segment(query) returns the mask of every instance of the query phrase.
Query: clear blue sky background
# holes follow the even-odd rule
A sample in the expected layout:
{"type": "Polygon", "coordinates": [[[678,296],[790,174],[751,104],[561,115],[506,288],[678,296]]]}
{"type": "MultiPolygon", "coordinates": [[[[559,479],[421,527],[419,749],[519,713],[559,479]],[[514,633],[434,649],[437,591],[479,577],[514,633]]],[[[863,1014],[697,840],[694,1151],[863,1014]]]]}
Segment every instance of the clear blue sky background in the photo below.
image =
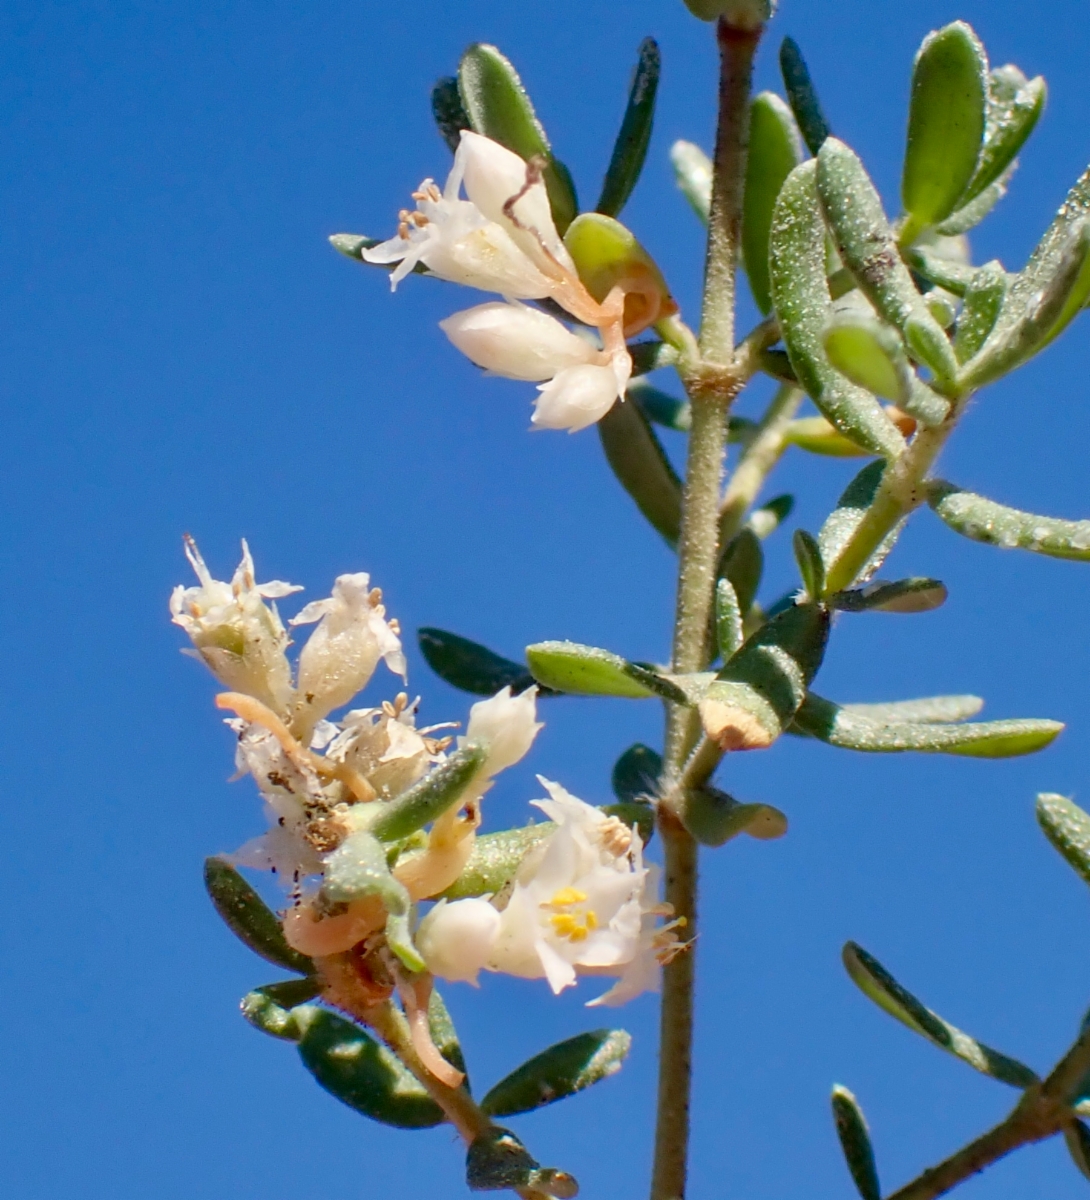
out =
{"type": "MultiPolygon", "coordinates": [[[[262,1038],[235,1014],[239,996],[275,976],[217,923],[199,882],[204,855],[232,849],[262,827],[251,783],[230,784],[231,740],[211,706],[212,680],[182,656],[165,608],[170,586],[187,578],[180,534],[190,529],[220,574],[234,568],[240,534],[249,537],[262,575],[302,582],[314,598],[342,571],[370,570],[407,630],[438,623],[516,655],[527,641],[565,636],[650,659],[667,653],[672,560],[608,475],[595,435],[528,434],[530,387],[482,378],[444,342],[435,321],[472,298],[416,278],[391,299],[384,277],[341,259],[324,240],[339,229],[387,235],[411,188],[449,163],[429,120],[428,90],[471,40],[495,40],[518,64],[558,148],[593,205],[640,37],[656,34],[665,60],[661,106],[646,174],[625,218],[661,260],[690,316],[698,302],[700,229],[672,185],[666,152],[674,137],[711,140],[714,60],[710,32],[673,0],[365,4],[12,2],[0,13],[0,341],[3,658],[0,843],[5,869],[0,1177],[13,1200],[462,1196],[461,1152],[448,1132],[398,1133],[368,1124],[318,1089],[288,1046],[262,1038]]],[[[787,811],[792,831],[779,843],[740,842],[706,856],[692,1197],[850,1196],[827,1110],[830,1084],[844,1082],[865,1104],[889,1190],[1002,1116],[1015,1094],[932,1049],[863,1000],[839,966],[840,944],[857,938],[950,1020],[1042,1069],[1066,1046],[1090,997],[1090,896],[1034,827],[1033,794],[1047,788],[1089,797],[1086,567],[972,546],[921,513],[901,543],[895,569],[946,579],[952,599],[927,617],[853,617],[838,624],[821,691],[847,701],[973,690],[988,698],[987,715],[1061,717],[1069,731],[1044,755],[1003,764],[916,756],[864,758],[793,740],[729,764],[724,786],[787,811]]],[[[977,238],[977,255],[1018,266],[1090,155],[1090,31],[1084,2],[786,0],[758,66],[761,86],[776,87],[774,46],[788,32],[804,45],[835,129],[862,153],[892,206],[896,196],[911,56],[926,31],[960,15],[974,22],[994,60],[1048,76],[1052,100],[1010,196],[977,238]]],[[[1089,515],[1084,453],[1089,433],[1085,316],[1047,355],[977,402],[943,463],[950,477],[1010,503],[1067,516],[1089,515]]],[[[587,1095],[513,1122],[539,1157],[576,1173],[587,1197],[640,1196],[649,1164],[656,1004],[646,997],[617,1014],[636,1039],[627,1070],[587,1095]]],[[[602,803],[613,758],[631,741],[659,738],[655,704],[551,703],[537,748],[487,801],[489,828],[523,820],[537,770],[602,803]]],[[[581,1008],[590,988],[554,1001],[543,985],[490,977],[481,990],[447,989],[479,1087],[547,1044],[602,1021],[581,1008]]],[[[964,1189],[966,1200],[1080,1196],[1086,1186],[1055,1143],[1023,1152],[964,1189]]],[[[799,496],[797,522],[814,530],[856,466],[796,457],[780,471],[799,496]]],[[[463,718],[469,701],[434,678],[412,648],[410,680],[430,721],[463,718]]],[[[793,580],[784,537],[771,553],[768,596],[793,580]]]]}

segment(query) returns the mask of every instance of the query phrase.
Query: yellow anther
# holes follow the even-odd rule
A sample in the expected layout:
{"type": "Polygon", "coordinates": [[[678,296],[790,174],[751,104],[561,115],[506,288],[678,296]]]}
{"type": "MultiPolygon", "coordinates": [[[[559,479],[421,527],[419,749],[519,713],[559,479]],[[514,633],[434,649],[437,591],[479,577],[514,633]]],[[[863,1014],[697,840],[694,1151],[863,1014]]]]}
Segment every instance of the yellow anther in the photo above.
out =
{"type": "Polygon", "coordinates": [[[598,926],[598,920],[594,910],[587,910],[585,917],[586,926],[590,930],[596,929],[598,926]]]}
{"type": "Polygon", "coordinates": [[[583,926],[577,926],[568,936],[570,941],[577,942],[584,940],[588,937],[588,929],[583,926]]]}
{"type": "Polygon", "coordinates": [[[573,938],[580,927],[575,917],[567,913],[558,913],[549,918],[550,923],[561,937],[573,938]]]}
{"type": "Polygon", "coordinates": [[[551,907],[562,908],[585,902],[588,898],[587,893],[570,886],[559,889],[554,895],[543,907],[551,907]]]}

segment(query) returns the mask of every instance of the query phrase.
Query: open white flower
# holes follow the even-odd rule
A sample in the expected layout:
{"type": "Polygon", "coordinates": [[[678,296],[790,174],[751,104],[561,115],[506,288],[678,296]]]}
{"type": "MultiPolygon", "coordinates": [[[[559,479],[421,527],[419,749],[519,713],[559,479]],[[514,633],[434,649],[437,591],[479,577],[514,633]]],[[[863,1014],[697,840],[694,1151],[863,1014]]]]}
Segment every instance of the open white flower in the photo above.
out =
{"type": "Polygon", "coordinates": [[[671,926],[657,927],[655,919],[665,911],[657,902],[655,872],[643,865],[641,840],[636,832],[568,793],[560,785],[541,779],[551,799],[534,802],[558,828],[530,854],[520,869],[507,905],[500,912],[485,898],[437,904],[421,923],[416,942],[431,971],[442,978],[473,982],[482,969],[529,978],[546,978],[555,994],[575,983],[578,974],[619,975],[617,984],[591,1004],[615,1005],[657,985],[658,965],[680,949],[671,926]]]}
{"type": "Polygon", "coordinates": [[[264,600],[283,597],[303,589],[279,580],[257,585],[252,558],[246,542],[242,541],[242,558],[230,584],[213,578],[191,536],[184,539],[185,553],[198,578],[199,587],[176,586],[169,601],[173,622],[182,627],[191,639],[194,649],[186,652],[202,660],[220,681],[230,689],[255,697],[275,712],[285,713],[292,697],[291,669],[284,652],[290,641],[274,605],[267,605],[264,600]]]}
{"type": "Polygon", "coordinates": [[[536,720],[537,687],[533,686],[513,696],[509,685],[490,698],[475,703],[471,708],[464,742],[477,742],[487,747],[487,756],[481,770],[483,780],[491,780],[495,775],[520,761],[528,752],[543,724],[536,720]]]}
{"type": "Polygon", "coordinates": [[[288,623],[292,626],[319,622],[300,653],[296,691],[297,695],[293,726],[303,740],[307,740],[316,722],[352,699],[369,681],[380,659],[393,671],[405,677],[406,663],[398,635],[386,620],[379,589],[370,589],[368,574],[358,573],[337,577],[330,598],[309,603],[288,623]]]}
{"type": "Polygon", "coordinates": [[[573,432],[599,420],[624,392],[632,368],[625,342],[623,290],[615,287],[600,304],[587,291],[555,226],[540,169],[499,144],[471,131],[463,131],[455,162],[442,193],[430,178],[413,195],[418,208],[400,213],[399,236],[361,253],[371,263],[398,263],[391,280],[393,287],[419,263],[440,278],[500,294],[509,300],[553,299],[579,323],[598,329],[604,350],[583,341],[553,317],[520,305],[492,303],[457,313],[440,324],[453,344],[477,364],[498,375],[542,383],[532,423],[541,428],[566,428],[573,432]],[[458,198],[464,184],[468,200],[458,198]]]}

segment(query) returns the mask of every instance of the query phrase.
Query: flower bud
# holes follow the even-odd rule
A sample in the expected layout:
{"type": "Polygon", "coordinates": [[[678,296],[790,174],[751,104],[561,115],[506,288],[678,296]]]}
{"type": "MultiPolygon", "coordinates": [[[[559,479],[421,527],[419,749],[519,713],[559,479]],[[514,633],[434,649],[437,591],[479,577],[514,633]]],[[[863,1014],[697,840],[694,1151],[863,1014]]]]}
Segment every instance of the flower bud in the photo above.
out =
{"type": "Polygon", "coordinates": [[[365,572],[337,577],[331,598],[310,603],[290,622],[292,626],[319,622],[300,654],[298,667],[297,706],[292,725],[303,740],[317,721],[353,698],[368,682],[380,658],[384,659],[391,670],[404,676],[406,665],[399,638],[386,620],[380,592],[369,590],[369,577],[365,572]]]}
{"type": "Polygon", "coordinates": [[[509,685],[489,699],[477,702],[472,706],[464,742],[484,745],[487,755],[482,771],[489,779],[521,760],[529,750],[543,723],[536,722],[536,705],[537,687],[531,687],[513,697],[509,685]]]}
{"type": "Polygon", "coordinates": [[[631,366],[631,359],[624,353],[607,365],[583,365],[570,367],[558,373],[552,380],[539,386],[540,396],[535,405],[532,423],[537,428],[562,429],[576,432],[600,420],[623,394],[631,366]]]}
{"type": "Polygon", "coordinates": [[[292,697],[291,671],[284,652],[289,640],[274,606],[264,604],[264,599],[282,597],[303,589],[280,581],[256,585],[253,561],[246,542],[242,542],[243,557],[230,584],[213,579],[192,537],[185,537],[185,553],[200,581],[197,587],[176,586],[169,602],[173,622],[184,629],[194,644],[193,656],[200,658],[226,688],[252,696],[280,715],[286,712],[292,697]]]}
{"type": "Polygon", "coordinates": [[[478,974],[486,965],[500,931],[501,915],[486,899],[472,898],[453,902],[439,901],[423,919],[416,934],[416,944],[431,973],[442,979],[476,985],[478,974]]]}
{"type": "Polygon", "coordinates": [[[596,362],[602,358],[601,352],[587,341],[570,332],[561,322],[541,311],[521,305],[493,302],[456,313],[438,323],[453,345],[476,364],[498,375],[533,382],[551,379],[566,368],[596,362]]]}

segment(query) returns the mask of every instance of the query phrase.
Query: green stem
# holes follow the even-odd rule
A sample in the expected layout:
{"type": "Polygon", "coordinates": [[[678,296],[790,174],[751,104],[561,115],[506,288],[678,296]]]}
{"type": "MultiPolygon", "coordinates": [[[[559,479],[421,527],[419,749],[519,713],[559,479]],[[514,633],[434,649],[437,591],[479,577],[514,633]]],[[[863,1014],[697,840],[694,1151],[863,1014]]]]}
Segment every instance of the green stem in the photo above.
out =
{"type": "MultiPolygon", "coordinates": [[[[729,406],[747,378],[734,361],[735,292],[752,65],[761,30],[742,32],[719,20],[717,32],[720,54],[719,114],[706,267],[699,364],[685,364],[682,374],[693,407],[679,544],[679,573],[671,668],[680,674],[700,670],[706,662],[718,552],[719,505],[729,406]]],[[[689,948],[664,967],[660,1031],[658,1104],[651,1200],[681,1200],[685,1193],[688,1155],[695,957],[691,939],[689,948]]],[[[660,806],[659,823],[665,866],[665,899],[686,923],[687,936],[695,938],[697,907],[697,844],[679,820],[675,801],[667,797],[660,806]]],[[[677,779],[700,730],[692,710],[672,704],[668,707],[665,764],[666,778],[677,779]]]]}
{"type": "Polygon", "coordinates": [[[924,495],[920,486],[953,428],[956,417],[952,417],[941,426],[921,429],[914,438],[910,446],[896,459],[888,463],[880,486],[871,505],[862,520],[829,569],[826,584],[827,593],[843,590],[852,585],[871,557],[898,522],[922,502],[924,495]]]}

